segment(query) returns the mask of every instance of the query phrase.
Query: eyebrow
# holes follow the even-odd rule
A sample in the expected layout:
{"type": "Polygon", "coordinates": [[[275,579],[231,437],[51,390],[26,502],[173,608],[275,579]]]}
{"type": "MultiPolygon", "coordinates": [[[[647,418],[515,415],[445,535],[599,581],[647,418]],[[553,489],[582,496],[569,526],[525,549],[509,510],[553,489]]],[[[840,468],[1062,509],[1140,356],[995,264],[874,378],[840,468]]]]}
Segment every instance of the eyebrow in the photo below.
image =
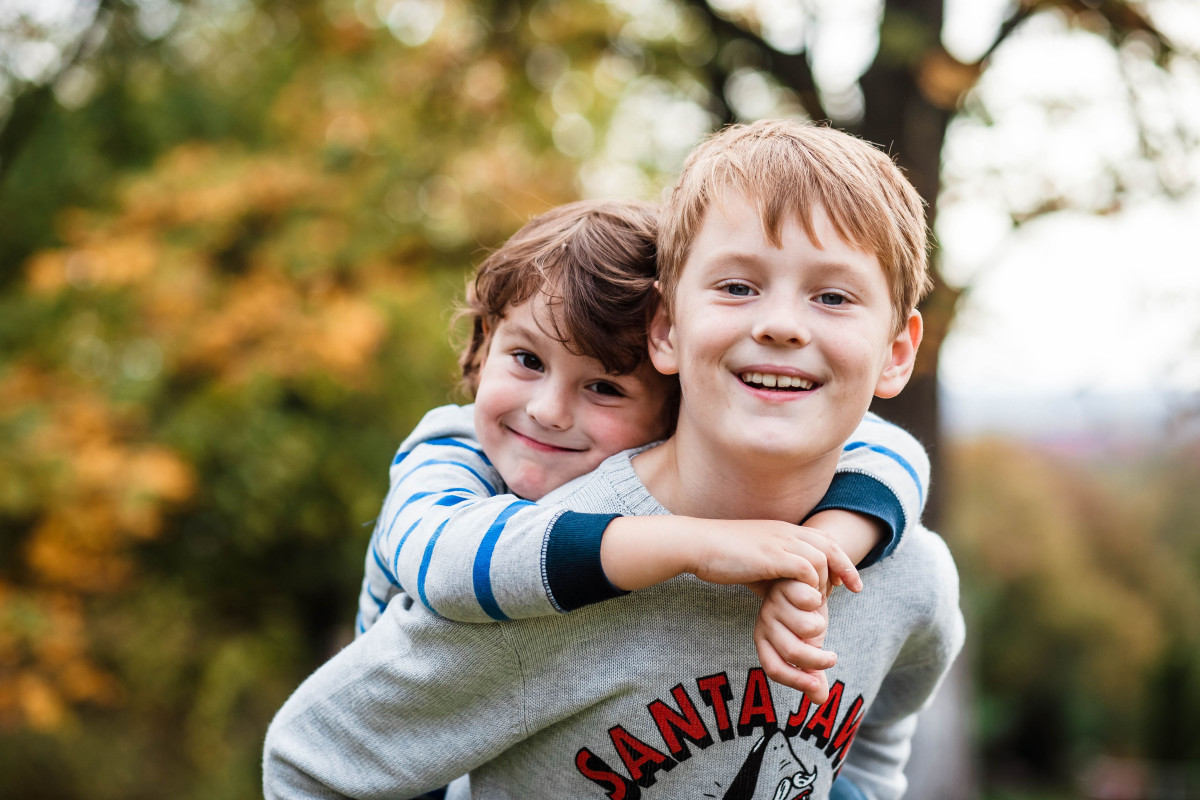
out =
{"type": "MultiPolygon", "coordinates": [[[[704,266],[717,268],[731,265],[757,267],[763,262],[755,253],[733,250],[717,250],[704,259],[704,266]]],[[[813,269],[817,269],[834,274],[850,276],[860,276],[862,271],[858,267],[836,258],[819,258],[808,265],[813,269]]]]}

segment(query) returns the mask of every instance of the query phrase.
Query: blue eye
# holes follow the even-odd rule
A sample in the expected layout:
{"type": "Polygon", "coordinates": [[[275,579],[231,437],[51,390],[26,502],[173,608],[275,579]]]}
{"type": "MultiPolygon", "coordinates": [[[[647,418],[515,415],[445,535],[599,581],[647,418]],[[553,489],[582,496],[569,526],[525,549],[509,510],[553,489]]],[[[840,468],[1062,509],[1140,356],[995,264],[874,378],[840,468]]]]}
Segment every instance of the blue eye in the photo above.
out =
{"type": "Polygon", "coordinates": [[[513,354],[513,356],[517,363],[522,367],[533,371],[544,372],[544,366],[540,358],[533,354],[525,351],[519,351],[513,354]]]}
{"type": "Polygon", "coordinates": [[[848,300],[845,296],[836,292],[826,292],[818,296],[818,301],[825,305],[834,306],[842,305],[848,300]]]}
{"type": "Polygon", "coordinates": [[[737,297],[750,297],[753,292],[752,288],[747,284],[743,283],[732,282],[724,285],[722,287],[729,295],[737,297]]]}

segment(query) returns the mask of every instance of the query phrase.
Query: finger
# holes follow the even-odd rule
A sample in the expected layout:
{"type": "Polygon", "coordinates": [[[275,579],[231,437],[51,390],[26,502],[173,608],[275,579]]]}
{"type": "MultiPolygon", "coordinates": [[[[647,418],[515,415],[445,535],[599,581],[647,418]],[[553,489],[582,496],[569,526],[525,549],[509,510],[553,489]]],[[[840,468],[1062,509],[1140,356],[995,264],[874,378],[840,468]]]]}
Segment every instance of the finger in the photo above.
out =
{"type": "Polygon", "coordinates": [[[830,542],[831,546],[825,553],[827,560],[827,567],[831,582],[835,584],[840,583],[851,591],[856,592],[861,591],[862,583],[858,571],[849,557],[836,543],[830,542]]]}
{"type": "Polygon", "coordinates": [[[806,612],[815,612],[826,602],[823,594],[817,589],[807,584],[796,581],[782,581],[776,586],[772,587],[772,601],[784,606],[806,612]]]}
{"type": "Polygon", "coordinates": [[[835,665],[837,661],[836,654],[822,648],[819,640],[802,638],[776,620],[769,618],[762,618],[756,624],[755,637],[769,644],[782,659],[796,668],[808,670],[820,670],[827,669],[835,665]]]}
{"type": "Polygon", "coordinates": [[[790,635],[798,640],[806,641],[820,645],[823,641],[827,628],[827,620],[817,612],[804,612],[788,607],[764,607],[760,615],[761,622],[772,626],[772,630],[787,631],[790,635]]]}
{"type": "Polygon", "coordinates": [[[773,681],[800,691],[814,702],[823,703],[828,695],[828,686],[823,672],[816,673],[800,669],[786,662],[768,643],[756,641],[756,646],[764,673],[773,681]]]}
{"type": "Polygon", "coordinates": [[[822,578],[821,569],[813,564],[814,558],[819,558],[824,565],[825,559],[816,548],[799,543],[799,545],[792,545],[786,554],[783,562],[780,577],[784,577],[799,581],[821,590],[822,578]]]}
{"type": "Polygon", "coordinates": [[[807,690],[800,690],[807,696],[810,701],[818,706],[826,702],[829,695],[828,678],[824,671],[810,673],[816,681],[815,689],[807,690]]]}
{"type": "Polygon", "coordinates": [[[802,611],[811,612],[817,611],[825,602],[825,597],[815,588],[807,584],[796,581],[781,581],[771,587],[772,601],[780,603],[802,611]]]}
{"type": "MultiPolygon", "coordinates": [[[[832,573],[834,583],[844,585],[848,590],[856,593],[861,591],[863,587],[862,581],[857,569],[851,564],[848,569],[838,569],[832,573]]],[[[846,562],[849,563],[848,557],[846,562]]]]}

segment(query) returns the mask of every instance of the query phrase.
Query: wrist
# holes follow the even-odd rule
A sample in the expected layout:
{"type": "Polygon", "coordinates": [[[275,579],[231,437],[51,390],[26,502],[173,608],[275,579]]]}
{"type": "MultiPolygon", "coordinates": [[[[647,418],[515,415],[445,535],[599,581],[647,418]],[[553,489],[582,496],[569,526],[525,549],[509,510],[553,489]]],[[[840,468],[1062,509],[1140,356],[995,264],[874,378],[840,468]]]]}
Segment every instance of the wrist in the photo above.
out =
{"type": "Polygon", "coordinates": [[[882,521],[864,514],[840,509],[828,509],[819,512],[805,520],[804,525],[818,529],[830,536],[856,566],[863,561],[890,532],[882,521]]]}
{"type": "Polygon", "coordinates": [[[633,591],[663,582],[693,569],[691,549],[679,542],[677,519],[671,516],[649,517],[618,517],[612,520],[604,531],[600,549],[601,565],[609,581],[616,587],[625,591],[633,591]]]}

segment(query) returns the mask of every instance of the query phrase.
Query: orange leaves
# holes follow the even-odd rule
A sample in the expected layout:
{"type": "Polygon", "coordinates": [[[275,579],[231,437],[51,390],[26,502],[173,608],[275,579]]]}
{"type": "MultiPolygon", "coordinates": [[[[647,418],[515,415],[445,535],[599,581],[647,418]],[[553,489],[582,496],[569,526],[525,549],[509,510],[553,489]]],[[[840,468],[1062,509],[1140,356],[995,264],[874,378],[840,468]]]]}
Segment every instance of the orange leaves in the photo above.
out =
{"type": "Polygon", "coordinates": [[[291,208],[299,198],[319,196],[322,188],[319,176],[310,166],[279,156],[259,156],[205,144],[191,144],[179,147],[164,156],[153,171],[132,182],[124,193],[121,216],[116,226],[140,229],[169,230],[194,224],[217,225],[240,219],[249,213],[272,214],[291,208]]]}
{"type": "Polygon", "coordinates": [[[315,372],[329,372],[345,380],[361,380],[386,331],[384,316],[368,302],[339,290],[300,286],[277,275],[255,274],[235,283],[228,293],[225,306],[211,310],[180,338],[178,351],[181,365],[214,373],[235,384],[262,373],[282,378],[301,376],[315,372]]]}
{"type": "Polygon", "coordinates": [[[37,730],[52,731],[71,720],[70,706],[83,702],[110,705],[120,700],[121,690],[114,678],[90,662],[82,606],[75,598],[59,592],[38,592],[20,595],[0,582],[0,728],[26,725],[37,730]]]}
{"type": "Polygon", "coordinates": [[[89,389],[23,365],[0,377],[0,429],[11,434],[0,464],[9,492],[0,510],[31,521],[18,554],[23,563],[18,574],[25,576],[20,586],[0,586],[0,725],[25,724],[40,730],[53,730],[71,719],[70,707],[81,702],[115,703],[120,697],[119,683],[91,660],[83,597],[115,594],[128,586],[135,575],[132,545],[161,533],[167,512],[193,495],[195,479],[192,469],[174,450],[140,439],[136,422],[89,389]]]}
{"type": "Polygon", "coordinates": [[[133,542],[158,535],[167,509],[188,499],[194,490],[193,470],[179,455],[166,447],[133,439],[134,425],[101,399],[84,389],[35,379],[27,368],[0,382],[0,425],[8,421],[28,403],[33,402],[41,409],[29,431],[16,439],[8,457],[16,462],[30,495],[38,498],[41,511],[26,544],[26,559],[39,584],[85,593],[117,591],[129,578],[132,570],[125,553],[133,542]]]}

